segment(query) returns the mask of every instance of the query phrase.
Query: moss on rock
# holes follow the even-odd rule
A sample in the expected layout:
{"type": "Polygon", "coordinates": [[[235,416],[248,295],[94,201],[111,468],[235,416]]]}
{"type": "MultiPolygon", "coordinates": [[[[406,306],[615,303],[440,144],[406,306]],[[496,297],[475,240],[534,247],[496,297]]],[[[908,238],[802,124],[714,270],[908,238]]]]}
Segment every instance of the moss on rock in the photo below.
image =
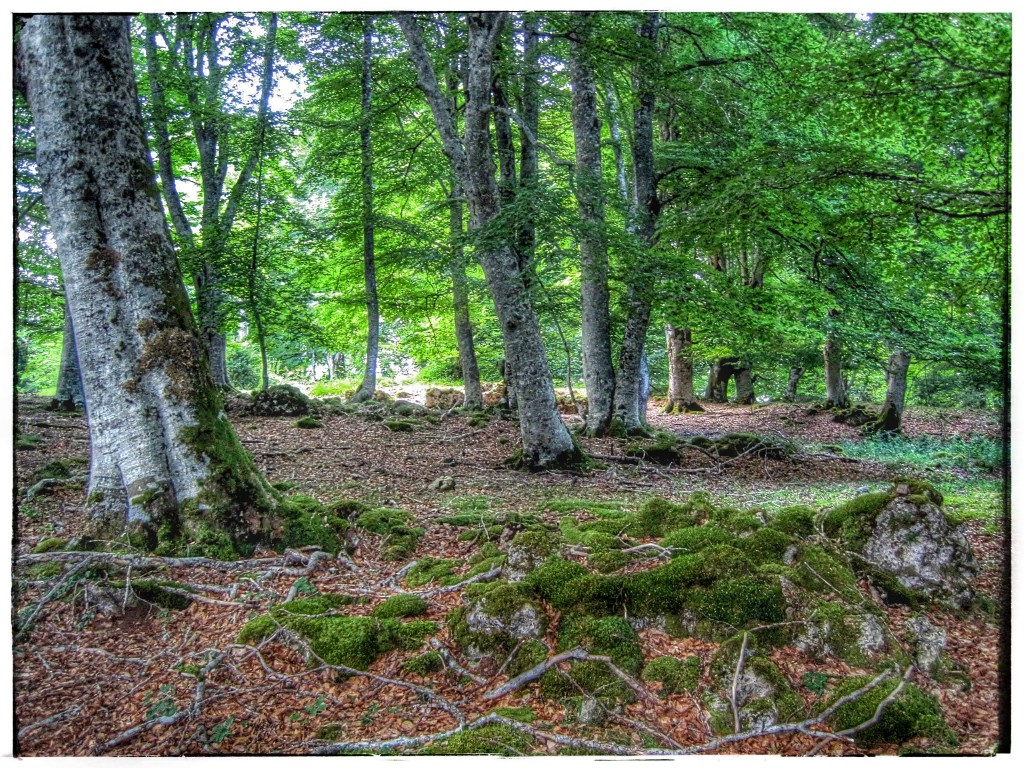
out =
{"type": "MultiPolygon", "coordinates": [[[[922,737],[948,745],[956,745],[956,737],[944,720],[938,701],[913,683],[909,683],[895,700],[889,704],[876,724],[860,732],[854,737],[859,745],[868,747],[884,744],[900,745],[917,738],[922,737]]],[[[898,681],[892,678],[866,692],[858,698],[841,706],[829,721],[836,731],[852,728],[868,721],[873,717],[879,704],[897,688],[898,681]]],[[[870,677],[854,677],[838,683],[829,704],[862,688],[870,681],[870,677]]]]}
{"type": "Polygon", "coordinates": [[[817,513],[809,506],[793,505],[780,510],[769,517],[768,526],[787,534],[798,537],[808,537],[815,533],[814,523],[817,513]]]}
{"type": "Polygon", "coordinates": [[[696,656],[689,656],[685,660],[669,656],[661,656],[653,659],[644,667],[642,675],[643,680],[661,683],[660,693],[663,698],[672,695],[685,691],[692,692],[696,690],[701,671],[700,659],[696,656]]]}
{"type": "Polygon", "coordinates": [[[419,616],[425,614],[428,609],[428,605],[424,599],[418,595],[412,594],[398,594],[389,598],[374,608],[372,615],[379,618],[398,618],[419,616]]]}

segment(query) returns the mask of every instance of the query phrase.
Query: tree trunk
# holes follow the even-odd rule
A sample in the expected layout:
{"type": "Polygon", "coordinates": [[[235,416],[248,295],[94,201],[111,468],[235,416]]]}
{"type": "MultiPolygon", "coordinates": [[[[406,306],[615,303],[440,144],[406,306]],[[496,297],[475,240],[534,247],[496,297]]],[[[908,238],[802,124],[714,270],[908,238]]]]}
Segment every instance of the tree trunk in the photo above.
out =
{"type": "Polygon", "coordinates": [[[704,399],[712,402],[725,403],[728,399],[728,382],[736,373],[736,364],[739,358],[727,357],[712,361],[704,399]]]}
{"type": "Polygon", "coordinates": [[[891,356],[886,370],[887,378],[887,390],[881,413],[878,419],[866,427],[865,432],[870,433],[879,433],[888,435],[899,434],[902,429],[902,421],[907,383],[907,375],[910,362],[910,354],[903,350],[897,350],[891,356]]]}
{"type": "Polygon", "coordinates": [[[750,367],[746,365],[741,365],[734,368],[734,374],[736,385],[736,403],[743,404],[749,405],[755,403],[754,380],[750,367]]]}
{"type": "Polygon", "coordinates": [[[372,97],[372,45],[373,33],[372,16],[367,13],[364,17],[361,94],[361,121],[360,134],[363,246],[364,280],[368,321],[367,351],[362,382],[352,397],[352,402],[362,402],[372,399],[376,391],[376,373],[379,355],[380,319],[375,264],[375,238],[373,195],[373,167],[371,137],[372,97]]]}
{"type": "Polygon", "coordinates": [[[463,206],[461,200],[462,190],[453,184],[454,189],[450,203],[450,241],[452,249],[452,256],[450,269],[452,278],[455,330],[464,389],[464,407],[471,409],[483,409],[482,389],[473,336],[473,328],[470,315],[469,292],[466,271],[466,257],[462,243],[463,231],[463,206]]]}
{"type": "Polygon", "coordinates": [[[570,74],[572,87],[572,119],[576,162],[575,189],[580,219],[579,245],[581,265],[581,297],[583,372],[587,393],[586,431],[593,436],[605,435],[611,424],[615,379],[611,350],[608,278],[608,256],[604,233],[603,177],[596,87],[593,72],[585,48],[593,18],[593,13],[576,13],[574,17],[577,27],[576,39],[571,46],[570,74]]]}
{"type": "MultiPolygon", "coordinates": [[[[627,317],[618,359],[613,410],[613,431],[626,434],[646,432],[646,400],[641,385],[641,367],[651,311],[650,300],[646,293],[644,266],[647,260],[640,254],[627,285],[627,317]]],[[[637,93],[637,105],[634,110],[633,147],[634,184],[630,226],[645,251],[653,246],[655,239],[655,222],[660,211],[654,170],[653,119],[655,99],[649,75],[640,64],[634,73],[633,83],[637,93]]],[[[639,38],[650,47],[649,53],[654,58],[658,23],[658,13],[646,13],[638,29],[639,38]]]]}
{"type": "Polygon", "coordinates": [[[796,401],[799,382],[804,372],[804,368],[796,366],[792,366],[789,371],[789,375],[783,400],[792,403],[796,401]]]}
{"type": "Polygon", "coordinates": [[[830,332],[826,337],[823,354],[824,360],[826,391],[826,408],[847,408],[849,404],[847,392],[841,369],[841,347],[835,335],[830,332]]]}
{"type": "Polygon", "coordinates": [[[178,535],[195,541],[215,529],[237,541],[267,534],[276,496],[242,448],[225,416],[196,330],[158,196],[136,92],[127,18],[107,15],[35,15],[27,21],[19,36],[18,61],[34,120],[40,180],[61,263],[78,350],[90,429],[91,459],[87,506],[95,535],[110,538],[126,529],[142,534],[147,546],[178,535]]]}
{"type": "MultiPolygon", "coordinates": [[[[546,353],[537,318],[526,293],[521,270],[515,251],[508,243],[495,243],[479,249],[479,255],[502,331],[507,362],[510,366],[519,407],[523,463],[539,469],[578,461],[579,453],[562,421],[558,411],[546,353]]],[[[460,140],[437,79],[420,28],[410,14],[402,13],[396,15],[410,46],[410,54],[440,134],[444,149],[467,196],[472,231],[484,229],[499,214],[500,202],[494,171],[490,126],[493,53],[506,14],[499,12],[468,13],[469,34],[467,56],[468,67],[464,138],[460,140]]]]}
{"type": "Polygon", "coordinates": [[[691,353],[692,340],[690,328],[677,328],[671,324],[666,324],[665,328],[669,369],[669,382],[668,401],[664,410],[665,414],[695,412],[704,411],[697,401],[693,388],[693,365],[691,353]]]}
{"type": "Polygon", "coordinates": [[[64,324],[61,359],[55,396],[49,406],[48,410],[73,411],[84,404],[81,376],[75,342],[71,312],[65,302],[64,315],[64,324]]]}

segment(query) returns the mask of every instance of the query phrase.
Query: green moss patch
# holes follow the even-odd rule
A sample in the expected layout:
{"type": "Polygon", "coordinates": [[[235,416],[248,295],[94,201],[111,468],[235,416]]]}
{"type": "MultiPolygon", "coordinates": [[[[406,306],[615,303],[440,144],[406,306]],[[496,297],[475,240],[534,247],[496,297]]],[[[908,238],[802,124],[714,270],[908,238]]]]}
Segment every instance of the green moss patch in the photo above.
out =
{"type": "Polygon", "coordinates": [[[700,677],[701,667],[699,658],[695,656],[689,656],[684,660],[668,656],[662,656],[653,659],[643,668],[642,680],[661,683],[661,696],[665,697],[686,691],[693,692],[696,688],[700,677]]]}
{"type": "Polygon", "coordinates": [[[770,527],[792,536],[801,537],[808,537],[815,533],[814,521],[817,513],[811,508],[806,506],[797,505],[784,508],[771,515],[768,523],[770,527]]]}
{"type": "Polygon", "coordinates": [[[350,525],[346,519],[336,514],[311,497],[299,495],[284,498],[277,511],[282,524],[282,530],[276,545],[282,548],[298,548],[310,546],[317,546],[327,552],[336,553],[344,547],[344,536],[350,525]]]}
{"type": "Polygon", "coordinates": [[[412,594],[399,594],[389,598],[374,608],[372,615],[379,618],[398,618],[419,616],[425,614],[428,609],[428,605],[422,597],[412,594]]]}
{"type": "MultiPolygon", "coordinates": [[[[855,735],[856,742],[863,746],[873,746],[881,744],[903,744],[913,739],[923,737],[943,744],[952,745],[956,743],[955,735],[944,721],[938,701],[912,683],[908,683],[900,694],[885,710],[878,723],[855,735]]],[[[881,701],[891,694],[898,685],[898,680],[887,680],[864,694],[859,698],[840,707],[830,721],[836,731],[852,728],[871,719],[881,701]]],[[[870,681],[870,677],[853,677],[838,684],[829,703],[833,702],[860,689],[870,681]]]]}
{"type": "Polygon", "coordinates": [[[356,517],[354,525],[363,529],[384,536],[384,544],[383,559],[388,560],[400,560],[410,558],[424,532],[423,528],[409,526],[415,519],[411,513],[401,509],[387,507],[367,510],[356,517]]]}
{"type": "Polygon", "coordinates": [[[485,755],[518,756],[530,754],[536,746],[530,736],[512,727],[501,724],[489,724],[473,730],[463,731],[438,744],[434,744],[422,750],[419,754],[430,755],[485,755]]]}
{"type": "Polygon", "coordinates": [[[444,585],[455,583],[455,569],[458,565],[459,561],[452,559],[425,557],[417,562],[405,575],[404,580],[407,586],[414,588],[422,586],[432,582],[438,582],[444,585]]]}
{"type": "Polygon", "coordinates": [[[251,644],[260,642],[274,632],[278,626],[284,626],[305,638],[313,652],[329,664],[365,670],[381,655],[395,649],[416,650],[421,646],[425,638],[437,630],[436,623],[423,621],[401,622],[393,618],[343,616],[334,614],[335,610],[353,599],[345,596],[321,595],[290,602],[272,608],[268,614],[255,618],[244,626],[239,635],[239,643],[251,644]]]}
{"type": "Polygon", "coordinates": [[[310,416],[305,416],[295,421],[293,425],[297,428],[304,429],[318,429],[323,427],[322,422],[315,418],[310,416]]]}
{"type": "Polygon", "coordinates": [[[41,540],[32,550],[32,554],[40,554],[64,549],[67,546],[68,540],[62,537],[49,537],[41,540]]]}

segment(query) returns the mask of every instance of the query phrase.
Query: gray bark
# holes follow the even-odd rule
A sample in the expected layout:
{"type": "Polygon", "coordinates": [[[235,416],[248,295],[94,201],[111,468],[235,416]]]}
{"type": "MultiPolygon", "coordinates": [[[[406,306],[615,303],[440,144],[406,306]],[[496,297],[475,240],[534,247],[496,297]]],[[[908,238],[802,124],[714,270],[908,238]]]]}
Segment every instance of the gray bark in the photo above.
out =
{"type": "MultiPolygon", "coordinates": [[[[467,88],[464,137],[460,138],[435,73],[420,28],[409,13],[396,14],[398,21],[409,43],[411,57],[440,134],[444,150],[466,194],[472,231],[481,230],[497,217],[500,205],[491,148],[490,107],[493,55],[505,14],[500,12],[468,13],[467,88]]],[[[526,294],[519,262],[511,244],[497,243],[480,249],[479,256],[502,330],[506,357],[511,368],[519,407],[524,463],[534,467],[546,467],[575,460],[578,453],[558,411],[546,353],[537,318],[526,294]]]]}
{"type": "Polygon", "coordinates": [[[466,272],[466,257],[462,243],[463,231],[463,207],[460,197],[462,193],[461,188],[455,187],[450,203],[450,238],[452,253],[450,270],[452,278],[455,330],[464,387],[464,407],[472,409],[483,409],[482,389],[473,336],[473,328],[470,314],[468,282],[466,272]]]}
{"type": "Polygon", "coordinates": [[[755,402],[754,379],[750,367],[746,365],[740,365],[734,369],[734,376],[736,384],[736,402],[739,404],[752,404],[755,402]]]}
{"type": "MultiPolygon", "coordinates": [[[[180,14],[176,20],[177,44],[172,45],[157,15],[149,14],[146,19],[147,33],[146,50],[153,97],[153,132],[155,137],[163,192],[175,230],[193,261],[193,275],[200,332],[206,344],[210,367],[218,386],[229,387],[226,360],[226,337],[221,331],[228,308],[220,274],[225,245],[247,187],[256,170],[260,150],[254,146],[248,154],[222,208],[229,167],[227,125],[219,102],[226,73],[220,62],[217,33],[222,17],[215,14],[180,14]],[[202,200],[199,242],[194,236],[185,216],[176,187],[167,122],[169,113],[162,87],[162,75],[157,56],[156,35],[161,32],[175,55],[168,60],[185,87],[199,160],[202,200]]],[[[271,14],[265,42],[258,117],[261,124],[266,123],[273,80],[273,65],[276,47],[277,15],[271,14]]]]}
{"type": "MultiPolygon", "coordinates": [[[[240,445],[224,415],[198,338],[160,202],[137,99],[127,19],[115,15],[33,15],[21,31],[17,54],[36,130],[39,176],[62,267],[80,361],[89,423],[91,450],[88,508],[96,529],[113,536],[125,527],[141,529],[152,546],[161,523],[189,525],[180,505],[189,500],[220,501],[224,510],[233,504],[227,490],[247,497],[249,518],[233,507],[220,522],[236,536],[256,531],[272,503],[272,493],[240,445]]],[[[213,511],[206,523],[215,523],[213,511]]]]}
{"type": "Polygon", "coordinates": [[[376,372],[379,354],[380,318],[375,263],[375,239],[373,193],[373,166],[371,132],[372,104],[372,41],[373,35],[372,16],[366,14],[364,18],[361,93],[361,116],[360,139],[364,282],[368,322],[367,351],[362,382],[352,397],[353,402],[360,402],[372,399],[376,390],[376,372]]]}
{"type": "Polygon", "coordinates": [[[72,411],[76,408],[84,405],[84,399],[71,313],[65,303],[64,314],[64,324],[61,359],[55,396],[49,406],[49,410],[61,410],[72,411]]]}
{"type": "Polygon", "coordinates": [[[826,390],[826,408],[847,408],[849,404],[847,392],[841,369],[841,347],[839,341],[833,333],[829,332],[826,338],[823,354],[826,390]]]}
{"type": "Polygon", "coordinates": [[[664,412],[668,414],[675,412],[682,413],[703,411],[696,398],[693,388],[693,364],[691,352],[692,343],[691,328],[678,328],[671,324],[666,324],[665,329],[669,369],[669,381],[668,400],[664,412]]]}
{"type": "Polygon", "coordinates": [[[738,358],[728,357],[712,361],[704,399],[713,402],[723,403],[727,402],[729,380],[736,375],[738,358]]]}
{"type": "Polygon", "coordinates": [[[866,431],[887,434],[899,434],[902,429],[902,422],[907,384],[907,375],[911,358],[909,353],[903,350],[896,350],[890,357],[886,370],[887,380],[887,390],[881,413],[877,421],[868,426],[866,431]]]}
{"type": "Polygon", "coordinates": [[[604,435],[611,425],[615,380],[611,351],[608,278],[608,256],[604,233],[604,198],[602,190],[603,180],[596,84],[585,46],[593,20],[593,13],[576,13],[574,17],[577,28],[576,40],[571,44],[570,73],[572,88],[572,118],[576,164],[575,192],[580,218],[579,244],[581,264],[581,294],[583,373],[587,391],[586,430],[592,435],[604,435]]]}
{"type": "Polygon", "coordinates": [[[795,402],[797,397],[797,389],[801,378],[804,372],[804,368],[798,366],[794,366],[790,368],[785,394],[783,399],[787,402],[795,402]]]}
{"type": "MultiPolygon", "coordinates": [[[[644,259],[640,258],[627,285],[627,317],[616,370],[616,384],[613,409],[613,429],[629,433],[646,431],[646,401],[641,388],[641,365],[650,318],[651,306],[645,291],[644,259]]],[[[637,94],[637,106],[634,111],[633,150],[634,183],[631,216],[633,222],[631,227],[645,250],[654,244],[656,219],[660,211],[654,171],[653,118],[655,99],[649,77],[642,62],[634,73],[633,81],[637,94]]],[[[637,33],[650,48],[649,54],[654,57],[658,20],[658,13],[646,13],[637,33]]]]}

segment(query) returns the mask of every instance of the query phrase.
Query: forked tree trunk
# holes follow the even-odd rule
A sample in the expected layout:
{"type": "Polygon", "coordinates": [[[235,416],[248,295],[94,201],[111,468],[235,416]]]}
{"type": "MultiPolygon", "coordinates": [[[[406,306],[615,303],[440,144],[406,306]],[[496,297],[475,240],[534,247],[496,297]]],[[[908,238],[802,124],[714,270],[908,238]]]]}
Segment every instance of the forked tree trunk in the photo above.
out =
{"type": "Polygon", "coordinates": [[[826,389],[826,408],[847,408],[849,404],[846,386],[841,372],[841,348],[838,340],[833,334],[829,333],[826,338],[823,352],[826,389]]]}
{"type": "Polygon", "coordinates": [[[65,302],[64,315],[64,324],[61,359],[55,396],[49,406],[49,410],[73,411],[84,404],[84,399],[77,351],[75,343],[71,312],[65,302]]]}
{"type": "Polygon", "coordinates": [[[237,539],[260,536],[268,531],[275,495],[242,448],[225,416],[196,330],[158,196],[136,92],[127,18],[114,15],[33,15],[20,32],[17,63],[33,115],[40,180],[61,263],[81,366],[89,422],[91,458],[87,506],[95,534],[112,537],[127,529],[142,533],[151,547],[161,538],[217,529],[237,539]]]}
{"type": "Polygon", "coordinates": [[[734,375],[736,371],[735,364],[739,361],[734,356],[713,361],[710,368],[704,399],[712,402],[723,403],[727,402],[729,381],[734,375]]]}
{"type": "Polygon", "coordinates": [[[886,371],[887,377],[887,390],[881,413],[878,419],[866,427],[865,433],[898,434],[902,429],[902,422],[907,384],[907,375],[910,362],[910,354],[903,350],[897,350],[890,357],[886,371]]]}
{"type": "MultiPolygon", "coordinates": [[[[538,321],[525,289],[521,267],[514,249],[507,243],[494,243],[480,248],[478,252],[502,331],[506,358],[511,368],[519,408],[523,463],[530,467],[541,468],[575,462],[580,454],[562,421],[558,410],[546,352],[538,321]]],[[[495,177],[490,128],[493,56],[505,15],[500,12],[468,13],[467,93],[464,136],[460,139],[446,100],[439,85],[421,29],[410,13],[395,15],[410,45],[410,55],[442,140],[443,147],[466,194],[472,231],[482,230],[498,216],[500,200],[495,177]]]]}
{"type": "Polygon", "coordinates": [[[380,317],[375,264],[375,233],[373,195],[373,166],[371,136],[372,98],[372,43],[373,35],[372,16],[365,14],[364,21],[362,61],[360,143],[364,282],[368,324],[366,357],[362,381],[352,397],[353,402],[372,400],[376,391],[376,373],[379,355],[380,317]]]}
{"type": "Polygon", "coordinates": [[[611,353],[608,275],[608,255],[604,232],[603,176],[596,86],[588,52],[585,47],[593,20],[593,13],[573,14],[577,29],[576,39],[571,45],[570,74],[572,89],[572,119],[576,164],[575,191],[580,219],[581,300],[583,372],[587,393],[586,432],[596,436],[604,435],[611,425],[613,401],[616,383],[611,353]]]}
{"type": "Polygon", "coordinates": [[[796,366],[790,367],[786,389],[783,400],[791,403],[796,401],[799,382],[804,372],[804,368],[796,366]]]}
{"type": "Polygon", "coordinates": [[[692,343],[691,328],[678,328],[671,324],[666,324],[665,328],[669,370],[669,380],[668,401],[664,410],[665,414],[695,412],[704,411],[697,401],[693,388],[693,362],[691,352],[692,343]]]}

